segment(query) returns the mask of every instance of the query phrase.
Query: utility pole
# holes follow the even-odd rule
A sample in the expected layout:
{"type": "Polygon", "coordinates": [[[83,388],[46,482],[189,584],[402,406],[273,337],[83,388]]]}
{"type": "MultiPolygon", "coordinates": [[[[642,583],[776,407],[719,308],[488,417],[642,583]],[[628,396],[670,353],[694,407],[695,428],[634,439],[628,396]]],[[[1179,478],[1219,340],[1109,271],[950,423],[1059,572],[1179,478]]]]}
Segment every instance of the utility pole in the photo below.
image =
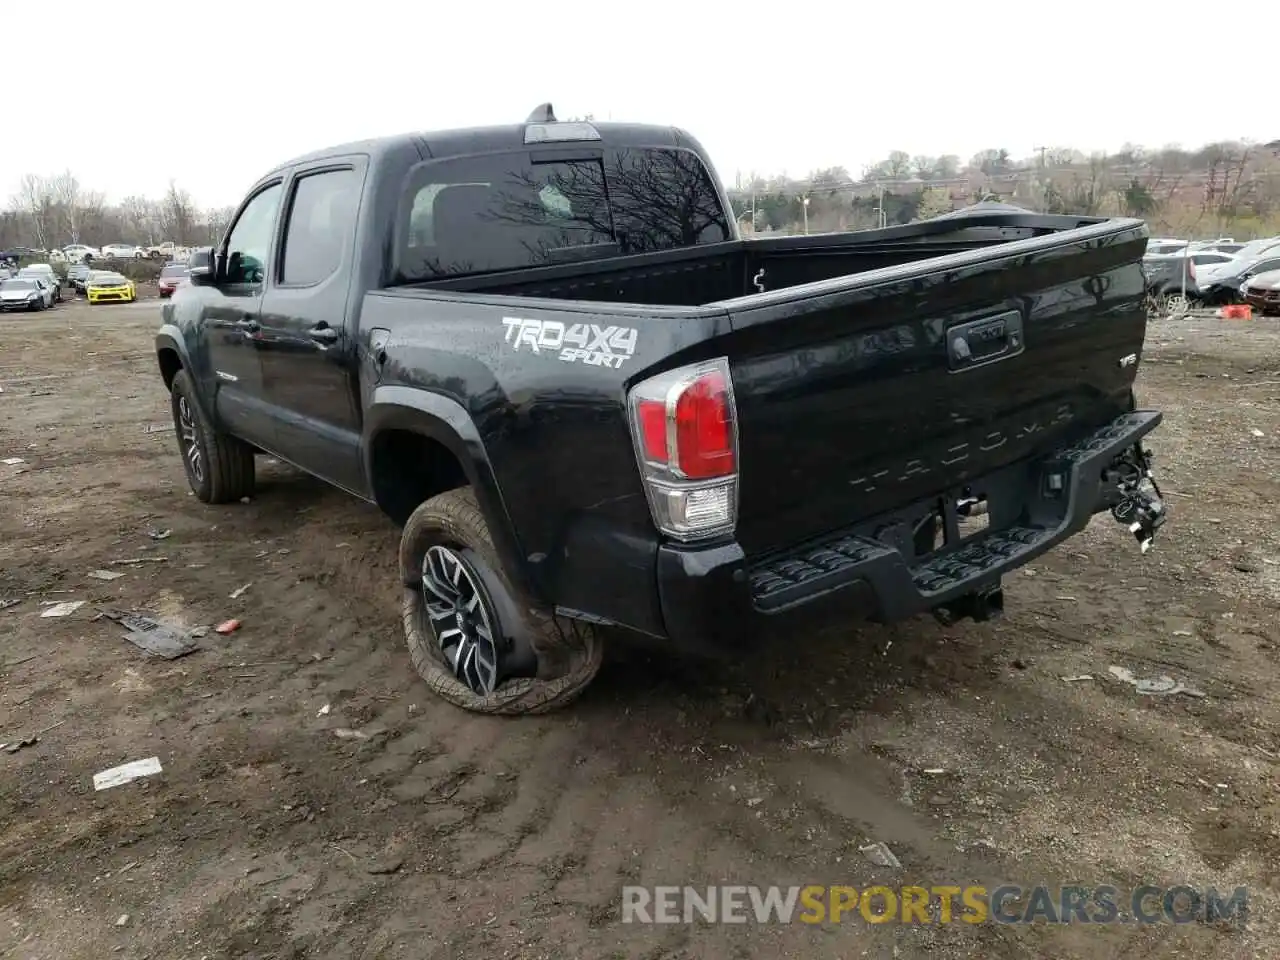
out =
{"type": "Polygon", "coordinates": [[[1046,145],[1032,148],[1040,153],[1039,174],[1039,184],[1041,195],[1041,200],[1042,212],[1047,212],[1047,192],[1046,169],[1046,145]]]}
{"type": "Polygon", "coordinates": [[[807,213],[810,200],[809,196],[807,194],[802,197],[803,231],[806,236],[809,233],[807,213]]]}
{"type": "Polygon", "coordinates": [[[887,228],[887,217],[885,211],[883,202],[884,198],[884,185],[881,181],[877,183],[878,199],[877,215],[878,217],[878,226],[882,229],[887,228]]]}
{"type": "Polygon", "coordinates": [[[750,173],[751,185],[751,223],[753,234],[756,228],[756,173],[753,169],[750,173]]]}

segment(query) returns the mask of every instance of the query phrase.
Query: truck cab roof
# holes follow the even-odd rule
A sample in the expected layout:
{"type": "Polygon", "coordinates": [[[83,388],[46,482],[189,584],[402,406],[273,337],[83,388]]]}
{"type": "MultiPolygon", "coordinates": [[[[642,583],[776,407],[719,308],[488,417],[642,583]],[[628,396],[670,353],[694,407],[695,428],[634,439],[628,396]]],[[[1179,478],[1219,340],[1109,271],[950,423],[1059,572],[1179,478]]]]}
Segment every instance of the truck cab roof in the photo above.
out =
{"type": "MultiPolygon", "coordinates": [[[[365,155],[374,161],[384,158],[411,156],[419,160],[441,159],[468,155],[501,152],[548,144],[548,141],[530,142],[526,139],[530,127],[544,125],[568,126],[576,121],[553,121],[546,121],[401,134],[340,144],[298,156],[274,168],[270,174],[277,174],[296,165],[357,154],[365,155]]],[[[602,148],[681,147],[702,153],[701,145],[687,132],[672,126],[630,123],[588,121],[598,138],[589,140],[573,138],[560,141],[567,144],[593,144],[602,148]]]]}

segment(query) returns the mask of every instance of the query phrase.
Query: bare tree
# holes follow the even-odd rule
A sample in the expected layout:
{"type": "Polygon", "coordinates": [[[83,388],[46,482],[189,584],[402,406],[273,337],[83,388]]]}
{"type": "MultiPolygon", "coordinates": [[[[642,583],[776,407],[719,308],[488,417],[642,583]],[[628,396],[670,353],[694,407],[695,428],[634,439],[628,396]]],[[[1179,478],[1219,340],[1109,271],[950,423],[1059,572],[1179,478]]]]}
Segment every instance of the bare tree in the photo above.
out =
{"type": "Polygon", "coordinates": [[[171,240],[180,244],[187,242],[192,235],[196,217],[196,210],[193,200],[187,191],[178,187],[174,180],[170,180],[168,190],[162,204],[162,223],[166,232],[171,240]]]}
{"type": "Polygon", "coordinates": [[[49,248],[56,225],[55,220],[55,194],[50,180],[34,174],[26,174],[20,182],[19,189],[11,201],[16,210],[29,224],[36,246],[42,249],[49,248]]]}
{"type": "Polygon", "coordinates": [[[208,210],[205,217],[206,239],[211,246],[219,243],[229,227],[236,208],[229,206],[227,207],[215,208],[208,210]]]}
{"type": "Polygon", "coordinates": [[[126,231],[131,235],[131,239],[142,239],[147,245],[157,244],[160,218],[156,203],[145,197],[134,195],[125,198],[120,205],[120,210],[126,231]]]}
{"type": "Polygon", "coordinates": [[[83,201],[81,185],[78,180],[68,169],[51,179],[51,188],[61,219],[61,226],[72,243],[81,243],[83,213],[83,201]]]}

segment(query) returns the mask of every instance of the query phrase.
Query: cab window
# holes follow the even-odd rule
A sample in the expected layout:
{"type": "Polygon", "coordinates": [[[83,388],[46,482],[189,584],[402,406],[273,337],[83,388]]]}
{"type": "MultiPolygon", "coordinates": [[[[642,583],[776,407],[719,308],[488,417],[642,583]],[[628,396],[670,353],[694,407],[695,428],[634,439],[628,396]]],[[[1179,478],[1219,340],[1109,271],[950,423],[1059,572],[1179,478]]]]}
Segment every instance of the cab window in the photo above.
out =
{"type": "Polygon", "coordinates": [[[281,184],[276,183],[256,194],[243,209],[228,238],[226,278],[226,283],[262,283],[265,277],[265,269],[271,244],[273,230],[282,190],[281,184]]]}

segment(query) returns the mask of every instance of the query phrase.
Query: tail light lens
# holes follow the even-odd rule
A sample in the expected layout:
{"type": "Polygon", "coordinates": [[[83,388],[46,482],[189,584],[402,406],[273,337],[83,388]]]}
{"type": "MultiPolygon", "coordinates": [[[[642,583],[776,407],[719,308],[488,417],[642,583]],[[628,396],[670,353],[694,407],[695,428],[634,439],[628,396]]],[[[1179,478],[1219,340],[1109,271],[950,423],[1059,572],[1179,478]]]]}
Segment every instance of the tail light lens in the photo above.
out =
{"type": "Polygon", "coordinates": [[[639,383],[629,393],[628,404],[635,447],[654,522],[660,531],[676,540],[691,541],[732,533],[737,521],[738,435],[737,420],[728,361],[722,358],[672,370],[639,383]]]}

